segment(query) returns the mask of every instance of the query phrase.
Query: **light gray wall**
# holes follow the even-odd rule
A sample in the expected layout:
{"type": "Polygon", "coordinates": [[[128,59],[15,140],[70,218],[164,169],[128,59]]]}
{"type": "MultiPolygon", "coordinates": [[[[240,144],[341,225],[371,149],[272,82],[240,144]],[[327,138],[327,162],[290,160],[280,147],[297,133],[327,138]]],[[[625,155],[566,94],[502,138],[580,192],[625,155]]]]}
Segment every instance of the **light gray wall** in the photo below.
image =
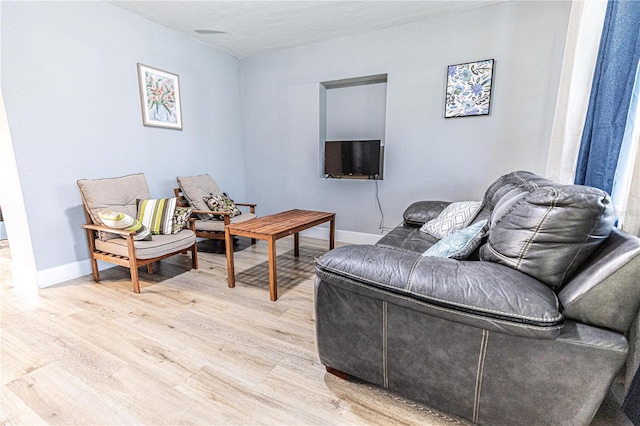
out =
{"type": "MultiPolygon", "coordinates": [[[[1,2],[2,86],[29,226],[37,270],[42,271],[88,259],[86,237],[79,225],[85,221],[76,181],[81,178],[105,178],[141,172],[145,174],[153,197],[172,196],[176,176],[210,173],[233,198],[245,199],[245,189],[240,115],[239,66],[236,58],[179,33],[169,30],[103,2],[6,2],[1,2]],[[136,62],[179,74],[182,99],[183,131],[145,127],[142,123],[136,62]]],[[[3,209],[12,200],[2,200],[3,209]]],[[[22,236],[9,234],[10,239],[22,236]]]]}
{"type": "Polygon", "coordinates": [[[384,181],[377,182],[387,228],[401,223],[404,207],[418,199],[479,200],[487,186],[501,174],[521,169],[544,173],[571,2],[510,2],[357,36],[247,58],[240,61],[242,111],[246,168],[247,198],[258,203],[260,213],[265,214],[288,208],[306,208],[337,212],[336,227],[341,230],[377,234],[380,220],[373,181],[327,180],[319,178],[319,138],[320,82],[387,73],[386,141],[384,181]],[[443,119],[443,108],[447,65],[491,58],[496,59],[491,116],[443,119]]]}

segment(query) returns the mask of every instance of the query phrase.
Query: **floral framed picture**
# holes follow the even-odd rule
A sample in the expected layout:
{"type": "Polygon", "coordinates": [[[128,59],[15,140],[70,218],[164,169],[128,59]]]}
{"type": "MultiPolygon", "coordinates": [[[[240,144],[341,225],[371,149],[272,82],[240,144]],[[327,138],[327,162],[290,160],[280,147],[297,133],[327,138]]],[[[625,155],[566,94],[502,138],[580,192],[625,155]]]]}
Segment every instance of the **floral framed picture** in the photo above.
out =
{"type": "Polygon", "coordinates": [[[490,113],[490,107],[492,87],[492,80],[494,65],[494,59],[488,59],[480,61],[448,66],[445,103],[445,118],[487,115],[490,113]]]}
{"type": "Polygon", "coordinates": [[[137,63],[143,121],[143,125],[148,126],[169,128],[176,129],[182,129],[182,123],[180,97],[179,80],[178,75],[137,63]]]}

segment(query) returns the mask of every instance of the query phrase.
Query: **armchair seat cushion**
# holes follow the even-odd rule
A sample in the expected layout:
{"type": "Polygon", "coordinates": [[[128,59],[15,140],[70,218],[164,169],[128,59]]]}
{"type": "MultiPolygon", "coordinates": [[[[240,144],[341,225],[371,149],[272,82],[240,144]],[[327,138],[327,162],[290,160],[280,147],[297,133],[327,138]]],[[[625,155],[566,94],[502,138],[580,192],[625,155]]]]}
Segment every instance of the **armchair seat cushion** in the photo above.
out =
{"type": "MultiPolygon", "coordinates": [[[[224,222],[220,220],[212,219],[214,220],[195,220],[195,227],[197,231],[216,232],[224,232],[224,222]]],[[[229,220],[231,224],[238,223],[246,221],[252,219],[256,217],[256,215],[252,213],[242,213],[241,215],[233,217],[229,220]]]]}
{"type": "MultiPolygon", "coordinates": [[[[190,230],[184,229],[176,234],[164,235],[154,235],[152,240],[148,241],[134,241],[136,258],[141,260],[159,257],[185,249],[189,249],[193,246],[195,239],[195,234],[190,230]]],[[[127,240],[120,238],[104,241],[96,239],[95,243],[98,250],[108,253],[121,256],[128,257],[127,240]]]]}

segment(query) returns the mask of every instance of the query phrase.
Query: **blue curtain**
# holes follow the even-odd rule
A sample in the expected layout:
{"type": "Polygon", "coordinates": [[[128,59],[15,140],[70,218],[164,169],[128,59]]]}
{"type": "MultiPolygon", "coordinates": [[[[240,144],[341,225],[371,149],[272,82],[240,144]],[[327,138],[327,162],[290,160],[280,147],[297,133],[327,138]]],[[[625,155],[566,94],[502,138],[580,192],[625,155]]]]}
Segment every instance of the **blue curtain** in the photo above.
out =
{"type": "Polygon", "coordinates": [[[626,121],[626,126],[620,148],[618,161],[616,169],[611,193],[611,197],[618,213],[622,213],[617,209],[621,208],[624,209],[631,183],[635,163],[636,133],[636,126],[640,124],[636,120],[640,99],[640,62],[637,68],[626,121]]]}
{"type": "Polygon", "coordinates": [[[636,68],[640,58],[640,1],[630,0],[610,0],[608,3],[593,81],[588,109],[580,147],[575,179],[575,183],[597,187],[611,193],[621,145],[625,131],[631,96],[634,84],[636,68]]]}

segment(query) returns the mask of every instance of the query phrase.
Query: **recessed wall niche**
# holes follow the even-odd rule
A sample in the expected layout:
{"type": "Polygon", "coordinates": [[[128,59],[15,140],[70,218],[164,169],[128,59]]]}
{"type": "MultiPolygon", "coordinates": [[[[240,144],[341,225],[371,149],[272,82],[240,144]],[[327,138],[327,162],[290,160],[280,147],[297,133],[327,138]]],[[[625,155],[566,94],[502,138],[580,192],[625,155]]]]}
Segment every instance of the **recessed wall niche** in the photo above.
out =
{"type": "MultiPolygon", "coordinates": [[[[383,154],[385,143],[387,80],[387,74],[375,75],[321,82],[320,87],[320,108],[319,115],[320,119],[319,152],[319,176],[325,179],[324,168],[324,149],[325,141],[352,140],[381,140],[382,157],[381,163],[385,162],[383,154]]],[[[378,179],[382,179],[383,166],[382,168],[378,179]]]]}

